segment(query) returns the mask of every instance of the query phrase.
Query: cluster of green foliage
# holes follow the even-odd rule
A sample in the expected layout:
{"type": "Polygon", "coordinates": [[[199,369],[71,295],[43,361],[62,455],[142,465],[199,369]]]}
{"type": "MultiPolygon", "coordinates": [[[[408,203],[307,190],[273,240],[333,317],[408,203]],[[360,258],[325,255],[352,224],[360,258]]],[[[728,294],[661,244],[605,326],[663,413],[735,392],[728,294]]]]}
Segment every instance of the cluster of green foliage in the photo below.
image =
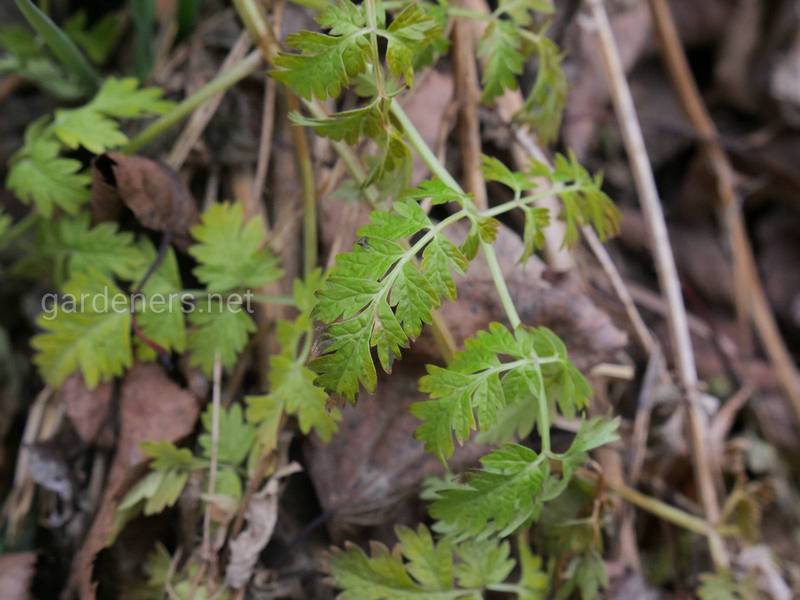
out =
{"type": "Polygon", "coordinates": [[[264,234],[256,220],[245,223],[241,204],[216,204],[203,214],[201,222],[191,230],[196,242],[188,251],[198,260],[193,274],[207,287],[203,290],[184,290],[174,251],[169,248],[158,267],[147,280],[141,292],[133,296],[124,292],[121,283],[132,285],[142,280],[157,254],[153,244],[145,236],[137,240],[131,233],[118,231],[116,224],[103,223],[91,228],[87,212],[55,221],[42,220],[38,227],[38,253],[25,259],[29,268],[35,263],[51,273],[61,292],[61,302],[50,307],[37,319],[42,332],[33,338],[32,345],[37,351],[35,361],[44,380],[56,388],[71,374],[79,370],[90,387],[124,373],[136,357],[141,360],[155,360],[158,352],[189,352],[190,363],[210,375],[217,353],[225,369],[230,369],[256,327],[241,303],[248,290],[274,281],[282,275],[274,256],[262,246],[264,234]],[[220,259],[240,266],[220,269],[220,259]]]}
{"type": "MultiPolygon", "coordinates": [[[[329,440],[342,416],[328,395],[354,401],[361,389],[376,391],[379,366],[388,373],[444,302],[457,298],[456,277],[465,273],[481,249],[490,257],[502,215],[519,210],[524,218],[522,264],[541,248],[553,215],[539,204],[545,197],[559,198],[567,245],[578,241],[581,227],[592,226],[603,239],[617,232],[617,213],[598,176],[591,176],[572,155],[557,155],[553,166],[532,162],[528,170],[512,171],[496,158],[483,157],[483,177],[506,188],[508,200],[481,210],[445,171],[413,187],[408,185],[413,147],[422,155],[417,133],[404,124],[395,97],[414,84],[415,74],[448,48],[446,34],[454,17],[484,21],[478,54],[483,58],[483,102],[492,103],[507,90],[514,90],[529,58],[539,59],[536,80],[516,121],[532,126],[545,142],[557,137],[566,89],[559,48],[545,36],[546,19],[553,11],[551,0],[501,0],[492,14],[472,13],[443,2],[396,2],[336,0],[316,18],[323,31],[301,31],[288,37],[289,52],[277,55],[271,75],[308,102],[340,99],[350,90],[360,99],[357,107],[320,117],[294,113],[291,120],[326,138],[355,145],[369,139],[379,150],[365,159],[371,169],[359,186],[379,190],[381,200],[352,250],[339,255],[329,272],[312,271],[294,285],[295,318],[275,324],[280,351],[269,358],[269,389],[219,412],[214,493],[202,499],[215,505],[224,526],[242,502],[243,483],[275,448],[287,414],[296,417],[300,430],[329,440]],[[463,243],[453,243],[450,228],[460,221],[469,230],[463,243]],[[421,206],[428,199],[445,218],[436,221],[421,206]]],[[[331,573],[344,599],[367,600],[480,598],[493,591],[511,593],[523,600],[595,596],[607,583],[597,519],[586,517],[588,499],[575,475],[591,450],[616,440],[617,420],[583,417],[592,390],[553,331],[510,322],[512,329],[497,322],[474,334],[446,365],[429,365],[418,387],[428,397],[411,408],[420,423],[415,436],[444,463],[476,433],[481,441],[495,445],[472,473],[429,480],[423,495],[430,503],[431,527],[398,528],[395,550],[374,544],[370,554],[351,546],[331,556],[331,573]],[[556,414],[582,422],[566,451],[556,452],[550,445],[550,423],[556,414]],[[528,539],[534,538],[546,559],[532,554],[528,539]],[[536,429],[539,445],[522,444],[536,429]],[[515,562],[508,537],[517,533],[515,562]]],[[[250,315],[224,301],[278,280],[283,275],[257,220],[246,221],[240,204],[213,204],[191,230],[193,273],[204,289],[186,290],[172,248],[145,282],[139,300],[124,295],[144,279],[158,255],[151,241],[104,223],[92,226],[86,208],[90,179],[72,150],[100,154],[128,142],[119,121],[161,114],[172,107],[155,88],[140,89],[135,80],[108,78],[88,103],[44,117],[28,127],[24,146],[12,158],[6,186],[35,211],[35,250],[16,266],[20,272],[45,274],[64,297],[120,294],[125,303],[42,314],[33,344],[41,377],[54,388],[78,371],[90,387],[123,374],[135,359],[154,360],[159,353],[189,354],[189,362],[210,376],[216,361],[231,370],[256,327],[250,315]],[[166,310],[149,309],[156,294],[169,299],[166,310]]],[[[137,514],[153,515],[175,504],[195,471],[212,477],[211,408],[202,417],[203,432],[193,448],[159,441],[142,445],[151,468],[119,504],[117,527],[137,514]]],[[[33,78],[62,69],[35,36],[8,29],[0,37],[9,54],[0,67],[33,78]]],[[[96,62],[102,62],[114,44],[116,25],[104,20],[87,30],[85,20],[77,16],[66,32],[96,62]]],[[[144,597],[159,597],[169,566],[169,555],[161,548],[152,559],[144,597]]],[[[0,214],[0,237],[13,228],[10,219],[0,214]]],[[[176,591],[192,579],[191,569],[173,583],[176,591]]]]}
{"type": "MultiPolygon", "coordinates": [[[[567,452],[553,453],[549,440],[550,419],[555,410],[572,419],[585,408],[591,388],[571,362],[562,343],[552,331],[521,325],[512,331],[497,323],[474,335],[445,367],[431,365],[419,388],[431,398],[413,405],[412,412],[422,421],[415,435],[444,462],[454,451],[454,440],[465,444],[474,430],[502,446],[482,458],[482,468],[464,477],[432,480],[425,491],[438,540],[425,528],[397,531],[400,542],[394,552],[375,545],[371,557],[353,546],[333,556],[331,570],[344,598],[476,598],[491,589],[515,592],[522,598],[545,598],[551,576],[533,577],[541,586],[530,589],[523,583],[531,578],[523,560],[522,584],[504,583],[514,566],[503,538],[537,521],[546,502],[562,495],[589,451],[616,439],[617,420],[585,420],[567,452]],[[526,437],[537,426],[543,446],[539,452],[511,441],[526,437]]],[[[326,326],[320,356],[311,362],[320,386],[354,400],[361,386],[374,392],[377,382],[375,359],[387,373],[443,302],[456,298],[455,276],[464,273],[481,248],[494,242],[501,214],[520,209],[525,217],[523,263],[540,247],[551,214],[537,204],[546,196],[559,197],[566,226],[565,245],[578,240],[580,225],[592,225],[603,238],[616,232],[617,211],[601,189],[601,178],[590,176],[573,157],[558,156],[552,168],[535,162],[527,172],[513,172],[496,158],[484,157],[483,177],[510,188],[513,200],[479,211],[469,195],[440,177],[397,192],[391,205],[375,210],[352,251],[338,256],[320,289],[314,317],[326,326]],[[450,208],[450,216],[436,222],[419,206],[422,199],[450,208]],[[460,221],[469,223],[469,234],[459,246],[449,239],[447,228],[460,221]]],[[[321,12],[317,20],[326,33],[304,31],[291,35],[287,44],[297,52],[278,55],[273,76],[304,98],[337,99],[348,86],[365,99],[363,105],[322,118],[293,114],[293,120],[322,136],[352,144],[370,138],[381,150],[365,186],[387,177],[399,178],[410,153],[407,133],[396,115],[395,94],[414,83],[413,70],[444,30],[451,6],[407,2],[389,17],[380,2],[356,3],[340,0],[321,12]],[[386,41],[385,65],[379,54],[378,38],[386,41]]],[[[479,50],[486,58],[483,101],[492,102],[507,89],[514,89],[526,58],[538,51],[540,72],[521,118],[537,126],[543,138],[552,138],[558,129],[565,94],[558,49],[540,32],[528,31],[536,12],[552,12],[550,2],[501,2],[491,16],[467,15],[489,21],[479,50]]],[[[559,594],[567,598],[575,588],[587,599],[607,580],[596,546],[588,545],[568,563],[573,572],[559,594]]]]}

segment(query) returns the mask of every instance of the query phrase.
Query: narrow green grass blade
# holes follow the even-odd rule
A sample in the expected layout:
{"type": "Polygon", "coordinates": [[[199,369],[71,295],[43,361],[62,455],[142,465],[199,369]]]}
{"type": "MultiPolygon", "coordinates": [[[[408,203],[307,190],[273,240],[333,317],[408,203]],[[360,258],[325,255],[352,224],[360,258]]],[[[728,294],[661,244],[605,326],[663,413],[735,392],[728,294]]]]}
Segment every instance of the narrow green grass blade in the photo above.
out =
{"type": "Polygon", "coordinates": [[[30,0],[15,0],[17,6],[32,28],[40,35],[54,55],[69,71],[76,75],[89,91],[94,91],[99,88],[101,81],[100,76],[92,67],[79,49],[57,25],[30,0]]]}
{"type": "Polygon", "coordinates": [[[154,54],[155,34],[154,24],[155,18],[155,0],[131,0],[130,5],[134,31],[134,58],[136,74],[140,81],[145,81],[153,66],[155,58],[154,54]]]}

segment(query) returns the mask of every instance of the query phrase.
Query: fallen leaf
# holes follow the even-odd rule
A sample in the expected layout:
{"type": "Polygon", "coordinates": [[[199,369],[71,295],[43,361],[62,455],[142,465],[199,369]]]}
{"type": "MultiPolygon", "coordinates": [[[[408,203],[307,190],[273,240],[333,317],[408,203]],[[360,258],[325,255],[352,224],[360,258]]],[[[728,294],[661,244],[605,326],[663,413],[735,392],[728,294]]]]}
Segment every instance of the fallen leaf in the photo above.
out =
{"type": "MultiPolygon", "coordinates": [[[[355,405],[343,408],[339,434],[326,444],[313,435],[307,439],[305,449],[307,467],[324,512],[329,513],[328,528],[334,540],[341,540],[352,527],[378,525],[402,521],[401,516],[411,503],[415,503],[421,482],[427,477],[444,474],[444,467],[437,457],[425,451],[422,444],[413,437],[419,422],[409,411],[410,404],[428,398],[418,390],[418,380],[425,372],[424,366],[409,356],[396,364],[390,377],[381,376],[375,394],[361,392],[355,405]]],[[[448,463],[455,473],[477,464],[477,459],[488,450],[486,445],[472,443],[458,447],[448,463]]]]}
{"type": "Polygon", "coordinates": [[[95,599],[95,584],[92,577],[93,563],[97,554],[107,546],[118,502],[137,474],[145,459],[138,446],[144,441],[178,441],[193,431],[199,412],[197,400],[190,392],[180,387],[170,379],[161,367],[155,364],[137,364],[128,373],[122,385],[120,397],[120,432],[117,450],[109,472],[107,486],[96,517],[83,545],[73,561],[71,587],[76,588],[83,600],[95,599]]]}
{"type": "Polygon", "coordinates": [[[182,249],[190,245],[189,229],[199,220],[196,204],[190,191],[174,171],[162,163],[139,156],[129,156],[118,153],[108,153],[97,157],[93,163],[92,207],[95,220],[103,220],[116,215],[120,202],[128,207],[143,226],[149,229],[172,234],[176,245],[182,249]]]}
{"type": "Polygon", "coordinates": [[[80,437],[85,444],[91,444],[96,440],[102,426],[108,417],[113,390],[113,383],[102,383],[92,390],[87,388],[81,374],[76,373],[66,380],[58,392],[59,397],[63,403],[66,414],[80,437]]]}
{"type": "Polygon", "coordinates": [[[276,472],[258,493],[253,495],[246,513],[247,526],[240,535],[230,542],[231,558],[226,570],[226,582],[231,588],[238,589],[244,587],[249,581],[253,574],[255,566],[261,552],[273,535],[278,515],[279,485],[281,479],[300,471],[301,467],[296,463],[291,463],[276,472]]]}
{"type": "Polygon", "coordinates": [[[0,554],[0,600],[27,600],[31,598],[30,587],[36,561],[36,554],[31,552],[0,554]]]}

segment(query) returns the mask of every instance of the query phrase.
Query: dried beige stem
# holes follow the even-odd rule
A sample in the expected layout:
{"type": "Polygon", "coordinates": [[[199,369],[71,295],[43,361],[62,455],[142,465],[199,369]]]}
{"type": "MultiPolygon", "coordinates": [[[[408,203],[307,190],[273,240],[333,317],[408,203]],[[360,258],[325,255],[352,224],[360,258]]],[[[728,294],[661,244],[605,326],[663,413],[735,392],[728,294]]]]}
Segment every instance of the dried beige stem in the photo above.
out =
{"type": "MultiPolygon", "coordinates": [[[[668,321],[679,379],[686,393],[695,475],[706,517],[712,524],[719,520],[719,504],[710,466],[706,444],[707,436],[707,423],[699,403],[698,380],[684,302],[659,196],[635,107],[604,5],[601,0],[588,0],[596,24],[615,109],[630,163],[643,212],[651,238],[651,245],[661,288],[667,299],[669,310],[668,321]]],[[[708,536],[712,558],[718,567],[728,567],[729,557],[721,538],[715,531],[708,536]]]]}
{"type": "Polygon", "coordinates": [[[740,314],[749,314],[776,372],[779,380],[791,402],[798,421],[800,421],[800,376],[780,333],[759,277],[755,261],[740,208],[734,183],[734,171],[727,156],[719,143],[718,131],[702,100],[678,37],[669,7],[665,0],[649,0],[656,28],[663,47],[664,57],[685,112],[696,131],[705,143],[705,151],[717,178],[723,228],[728,232],[733,255],[737,308],[740,314]]]}

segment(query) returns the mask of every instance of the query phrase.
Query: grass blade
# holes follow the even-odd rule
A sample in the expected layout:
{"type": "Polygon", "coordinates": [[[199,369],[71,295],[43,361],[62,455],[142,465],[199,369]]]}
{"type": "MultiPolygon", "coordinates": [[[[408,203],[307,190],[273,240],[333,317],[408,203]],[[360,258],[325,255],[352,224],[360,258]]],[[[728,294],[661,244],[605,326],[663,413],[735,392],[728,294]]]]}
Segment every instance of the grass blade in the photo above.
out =
{"type": "Polygon", "coordinates": [[[102,79],[89,63],[80,50],[56,24],[30,0],[15,0],[17,6],[31,27],[40,35],[54,55],[69,71],[76,75],[89,91],[94,91],[99,88],[102,79]]]}

